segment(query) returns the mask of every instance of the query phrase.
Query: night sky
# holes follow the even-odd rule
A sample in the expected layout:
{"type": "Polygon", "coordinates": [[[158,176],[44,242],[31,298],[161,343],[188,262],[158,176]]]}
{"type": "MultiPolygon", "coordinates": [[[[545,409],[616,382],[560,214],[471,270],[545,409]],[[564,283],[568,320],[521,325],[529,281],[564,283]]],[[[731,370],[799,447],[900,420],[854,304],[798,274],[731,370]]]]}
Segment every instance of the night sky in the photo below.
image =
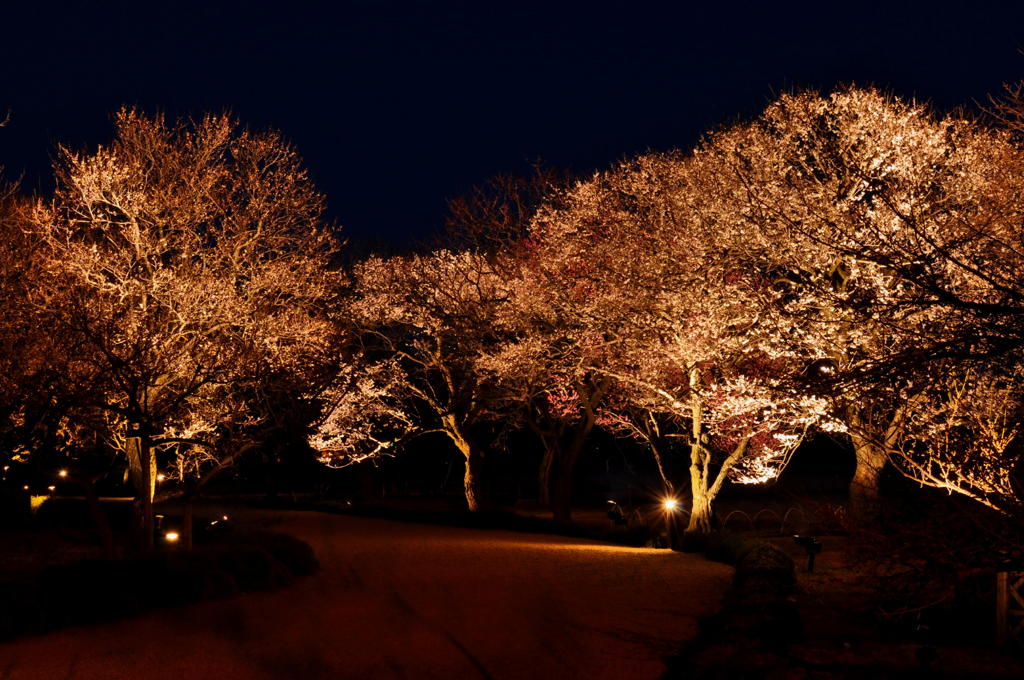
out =
{"type": "Polygon", "coordinates": [[[296,144],[349,239],[384,239],[400,246],[438,231],[447,201],[497,173],[527,174],[532,160],[585,173],[643,150],[688,147],[710,128],[757,113],[777,92],[806,87],[829,89],[840,83],[878,84],[899,94],[928,99],[942,109],[968,104],[999,91],[1003,82],[1024,79],[1024,3],[761,3],[671,3],[672,9],[629,2],[537,5],[526,3],[330,3],[218,1],[190,2],[0,2],[0,107],[10,110],[10,124],[0,130],[0,163],[29,190],[49,187],[49,161],[57,142],[79,149],[111,138],[110,114],[124,104],[176,114],[231,110],[248,126],[277,128],[296,144]]]}

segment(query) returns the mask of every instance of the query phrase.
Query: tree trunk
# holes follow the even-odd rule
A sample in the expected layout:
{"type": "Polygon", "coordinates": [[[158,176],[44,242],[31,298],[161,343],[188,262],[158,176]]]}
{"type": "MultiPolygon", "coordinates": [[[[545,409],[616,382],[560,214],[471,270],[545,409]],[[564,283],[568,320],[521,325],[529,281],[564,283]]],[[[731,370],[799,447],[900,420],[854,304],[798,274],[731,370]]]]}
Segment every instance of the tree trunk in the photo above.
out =
{"type": "Polygon", "coordinates": [[[571,503],[575,465],[581,454],[592,426],[591,422],[586,420],[580,425],[570,428],[566,434],[566,441],[560,442],[563,446],[551,447],[558,453],[552,465],[553,476],[550,481],[550,505],[554,520],[559,523],[567,523],[571,521],[572,507],[571,503]]]}
{"type": "Polygon", "coordinates": [[[557,457],[555,452],[558,447],[557,441],[551,441],[555,438],[542,437],[542,442],[544,446],[544,451],[538,474],[538,499],[541,505],[550,508],[552,499],[551,488],[554,476],[554,462],[557,457]]]}
{"type": "MultiPolygon", "coordinates": [[[[690,452],[690,485],[692,498],[689,522],[686,530],[687,534],[707,534],[711,532],[712,502],[718,490],[712,491],[710,487],[710,478],[711,454],[702,444],[703,436],[703,406],[697,390],[700,380],[699,370],[691,368],[689,374],[689,380],[693,393],[690,406],[691,413],[690,452]]],[[[720,470],[716,486],[719,486],[727,470],[720,470]]]]}
{"type": "Polygon", "coordinates": [[[473,512],[479,511],[485,504],[484,492],[482,484],[483,474],[483,454],[473,443],[452,421],[447,422],[445,430],[447,434],[463,456],[464,462],[464,492],[468,511],[473,512]]]}
{"type": "Polygon", "coordinates": [[[713,513],[712,508],[712,500],[706,493],[695,490],[688,525],[686,531],[688,533],[700,533],[705,534],[710,533],[713,527],[712,522],[713,513]]]}
{"type": "Polygon", "coordinates": [[[108,518],[100,503],[93,479],[80,479],[79,481],[84,491],[89,510],[98,532],[102,548],[105,554],[112,557],[116,555],[116,550],[113,532],[108,518]]]}
{"type": "Polygon", "coordinates": [[[882,471],[887,460],[885,453],[882,448],[855,434],[853,440],[856,462],[856,468],[849,487],[850,509],[851,516],[856,520],[870,522],[878,519],[880,511],[880,493],[879,484],[882,471]]]}
{"type": "Polygon", "coordinates": [[[572,518],[571,502],[572,490],[572,465],[567,462],[567,457],[563,456],[557,467],[557,472],[551,481],[552,487],[550,495],[551,507],[553,518],[556,523],[570,523],[572,518]]]}
{"type": "Polygon", "coordinates": [[[482,487],[482,478],[483,456],[471,446],[465,454],[464,489],[468,511],[475,512],[486,506],[485,494],[482,487]]]}
{"type": "Polygon", "coordinates": [[[674,486],[666,471],[664,466],[660,448],[653,436],[648,439],[648,444],[655,462],[665,490],[666,495],[670,498],[674,496],[675,491],[674,486]]]}
{"type": "Polygon", "coordinates": [[[156,462],[147,436],[138,429],[130,430],[126,445],[131,479],[136,492],[140,518],[140,522],[143,534],[141,544],[144,551],[152,551],[154,547],[155,524],[153,502],[155,492],[156,470],[156,462]]]}

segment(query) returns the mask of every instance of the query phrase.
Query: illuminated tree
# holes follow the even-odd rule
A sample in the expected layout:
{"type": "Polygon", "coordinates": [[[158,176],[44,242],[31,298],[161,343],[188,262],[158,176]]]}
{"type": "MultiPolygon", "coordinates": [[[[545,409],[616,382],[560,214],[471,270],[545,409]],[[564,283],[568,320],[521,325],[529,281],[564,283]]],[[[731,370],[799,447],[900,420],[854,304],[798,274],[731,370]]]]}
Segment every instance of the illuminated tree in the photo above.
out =
{"type": "Polygon", "coordinates": [[[176,451],[182,472],[226,464],[215,442],[223,431],[260,417],[252,407],[253,384],[272,369],[287,373],[328,359],[331,328],[322,314],[338,283],[329,262],[336,246],[321,226],[323,198],[314,191],[294,151],[275,134],[244,131],[226,116],[208,116],[197,122],[176,124],[127,110],[116,115],[116,140],[90,154],[60,150],[55,197],[35,211],[35,229],[46,245],[47,290],[56,291],[48,302],[54,323],[77,344],[79,354],[73,358],[74,375],[90,386],[91,398],[75,415],[79,423],[101,414],[112,442],[125,452],[141,505],[146,541],[152,542],[152,511],[158,451],[176,451]]]}
{"type": "Polygon", "coordinates": [[[808,94],[781,97],[756,122],[717,134],[698,151],[704,163],[723,179],[720,206],[736,221],[749,225],[777,245],[774,296],[765,299],[779,327],[792,327],[806,357],[810,382],[828,388],[849,431],[857,457],[857,469],[850,488],[854,513],[870,516],[877,504],[879,474],[892,452],[889,443],[908,427],[907,414],[935,395],[938,368],[1019,347],[1020,285],[1021,168],[1020,153],[1008,135],[953,116],[938,117],[923,107],[867,90],[851,89],[825,97],[808,94]]]}
{"type": "Polygon", "coordinates": [[[1008,363],[967,363],[947,364],[925,388],[906,401],[883,442],[886,452],[897,468],[906,476],[925,485],[965,496],[1003,513],[1021,509],[1019,465],[1023,459],[1021,443],[1021,420],[1024,415],[1024,363],[1018,359],[1008,363]]]}
{"type": "Polygon", "coordinates": [[[550,507],[557,521],[567,521],[571,515],[572,472],[597,418],[597,408],[610,383],[606,378],[587,369],[574,342],[573,317],[560,312],[559,289],[552,287],[529,234],[532,222],[540,206],[556,201],[567,181],[564,174],[538,168],[529,178],[498,177],[461,200],[451,202],[447,238],[485,256],[491,268],[508,282],[508,301],[495,309],[492,341],[480,347],[474,359],[474,369],[491,388],[492,407],[508,428],[525,427],[537,436],[543,448],[539,470],[539,492],[541,503],[550,507]]]}
{"type": "Polygon", "coordinates": [[[477,355],[496,342],[501,333],[496,316],[509,295],[506,280],[495,270],[492,259],[470,251],[454,252],[442,250],[425,256],[381,258],[371,257],[355,266],[353,296],[345,303],[344,314],[355,348],[330,393],[329,407],[311,442],[328,465],[340,466],[395,452],[409,439],[433,432],[444,433],[465,459],[464,488],[468,509],[477,511],[483,501],[480,480],[485,447],[478,439],[479,425],[499,419],[505,400],[499,396],[500,388],[486,380],[474,365],[477,355]]]}
{"type": "Polygon", "coordinates": [[[577,379],[560,394],[549,388],[567,411],[593,409],[603,422],[621,425],[644,437],[652,433],[636,416],[672,421],[688,447],[692,501],[690,531],[709,531],[713,500],[727,479],[760,483],[777,475],[807,427],[824,416],[824,401],[784,387],[784,377],[799,369],[798,358],[774,329],[760,324],[760,297],[767,281],[758,268],[772,246],[704,208],[715,178],[702,175],[693,160],[672,156],[643,156],[576,186],[560,203],[540,212],[531,227],[530,247],[533,263],[523,278],[537,277],[531,300],[536,318],[546,319],[550,339],[539,346],[560,348],[556,356],[577,379]],[[609,392],[613,398],[605,404],[589,402],[590,396],[609,392]],[[581,376],[599,388],[588,392],[578,390],[581,376]]]}
{"type": "Polygon", "coordinates": [[[40,295],[40,281],[42,276],[43,244],[31,229],[32,202],[16,193],[14,187],[0,188],[0,297],[3,301],[3,313],[0,317],[0,435],[5,465],[12,458],[23,463],[38,449],[61,449],[67,440],[61,424],[63,414],[76,399],[71,381],[67,380],[70,370],[68,359],[74,352],[73,340],[49,325],[40,295]]]}
{"type": "Polygon", "coordinates": [[[598,408],[611,383],[610,379],[592,369],[600,346],[585,340],[589,332],[573,308],[571,291],[541,244],[532,236],[514,252],[514,266],[506,271],[510,289],[509,303],[500,310],[499,321],[502,331],[499,341],[478,354],[474,366],[488,383],[499,387],[499,399],[503,399],[511,419],[525,426],[537,436],[543,449],[539,472],[540,501],[551,508],[556,522],[570,521],[573,471],[598,418],[598,408]]]}

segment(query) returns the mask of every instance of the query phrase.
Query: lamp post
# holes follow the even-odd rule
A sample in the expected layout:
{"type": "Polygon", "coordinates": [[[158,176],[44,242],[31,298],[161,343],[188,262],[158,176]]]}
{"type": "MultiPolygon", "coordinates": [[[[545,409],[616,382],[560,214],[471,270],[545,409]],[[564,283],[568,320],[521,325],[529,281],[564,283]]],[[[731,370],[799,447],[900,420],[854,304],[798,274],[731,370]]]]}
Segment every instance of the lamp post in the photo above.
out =
{"type": "Polygon", "coordinates": [[[666,525],[668,534],[669,550],[678,550],[678,545],[675,516],[678,505],[678,501],[673,498],[667,498],[662,503],[665,513],[666,525]]]}

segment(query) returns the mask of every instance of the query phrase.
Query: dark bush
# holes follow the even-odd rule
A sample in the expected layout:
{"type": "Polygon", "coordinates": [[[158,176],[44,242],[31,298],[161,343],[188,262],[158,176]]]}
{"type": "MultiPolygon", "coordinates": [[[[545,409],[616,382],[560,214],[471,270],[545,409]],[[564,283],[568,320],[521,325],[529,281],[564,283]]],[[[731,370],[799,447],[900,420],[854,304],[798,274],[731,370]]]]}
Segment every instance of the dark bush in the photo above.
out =
{"type": "Polygon", "coordinates": [[[140,611],[142,601],[146,599],[142,590],[148,586],[152,565],[149,561],[134,560],[87,560],[78,563],[47,568],[40,572],[38,580],[38,590],[47,628],[58,627],[98,621],[108,621],[140,611]]]}
{"type": "Polygon", "coordinates": [[[283,534],[261,533],[232,536],[220,544],[191,551],[172,551],[117,560],[90,560],[42,569],[31,582],[23,583],[0,583],[0,639],[72,625],[110,620],[132,615],[146,609],[234,597],[241,591],[262,590],[289,584],[297,576],[310,574],[319,567],[312,548],[304,542],[283,534]]]}
{"type": "Polygon", "coordinates": [[[312,574],[320,568],[312,547],[307,543],[286,534],[267,533],[257,535],[259,544],[295,576],[303,576],[312,574]]]}
{"type": "Polygon", "coordinates": [[[4,639],[27,632],[38,632],[44,630],[45,623],[36,585],[31,583],[11,582],[0,583],[0,639],[4,639]]]}
{"type": "Polygon", "coordinates": [[[720,550],[720,545],[726,538],[719,532],[713,532],[707,533],[696,531],[683,531],[680,548],[684,552],[699,552],[704,553],[710,556],[720,550]]]}
{"type": "Polygon", "coordinates": [[[767,542],[757,541],[754,545],[742,552],[736,565],[737,569],[736,578],[737,584],[741,586],[750,579],[761,580],[772,579],[787,585],[795,584],[795,567],[793,561],[786,552],[767,542]]]}
{"type": "Polygon", "coordinates": [[[161,593],[164,597],[158,606],[163,606],[229,598],[238,594],[241,590],[232,575],[220,567],[217,554],[209,550],[197,550],[192,552],[172,553],[167,556],[167,576],[161,593]]]}
{"type": "Polygon", "coordinates": [[[255,532],[253,533],[238,533],[224,539],[222,547],[235,549],[251,547],[259,548],[267,553],[277,562],[284,566],[293,575],[297,577],[314,573],[320,568],[312,547],[307,543],[286,534],[267,532],[255,532]]]}
{"type": "Polygon", "coordinates": [[[757,540],[741,534],[717,534],[714,541],[710,541],[706,553],[708,558],[735,566],[737,566],[743,555],[757,545],[757,540]]]}
{"type": "Polygon", "coordinates": [[[275,581],[274,559],[265,549],[253,546],[241,545],[228,547],[221,549],[217,564],[224,571],[231,575],[241,590],[245,591],[269,589],[282,584],[275,581]]]}

